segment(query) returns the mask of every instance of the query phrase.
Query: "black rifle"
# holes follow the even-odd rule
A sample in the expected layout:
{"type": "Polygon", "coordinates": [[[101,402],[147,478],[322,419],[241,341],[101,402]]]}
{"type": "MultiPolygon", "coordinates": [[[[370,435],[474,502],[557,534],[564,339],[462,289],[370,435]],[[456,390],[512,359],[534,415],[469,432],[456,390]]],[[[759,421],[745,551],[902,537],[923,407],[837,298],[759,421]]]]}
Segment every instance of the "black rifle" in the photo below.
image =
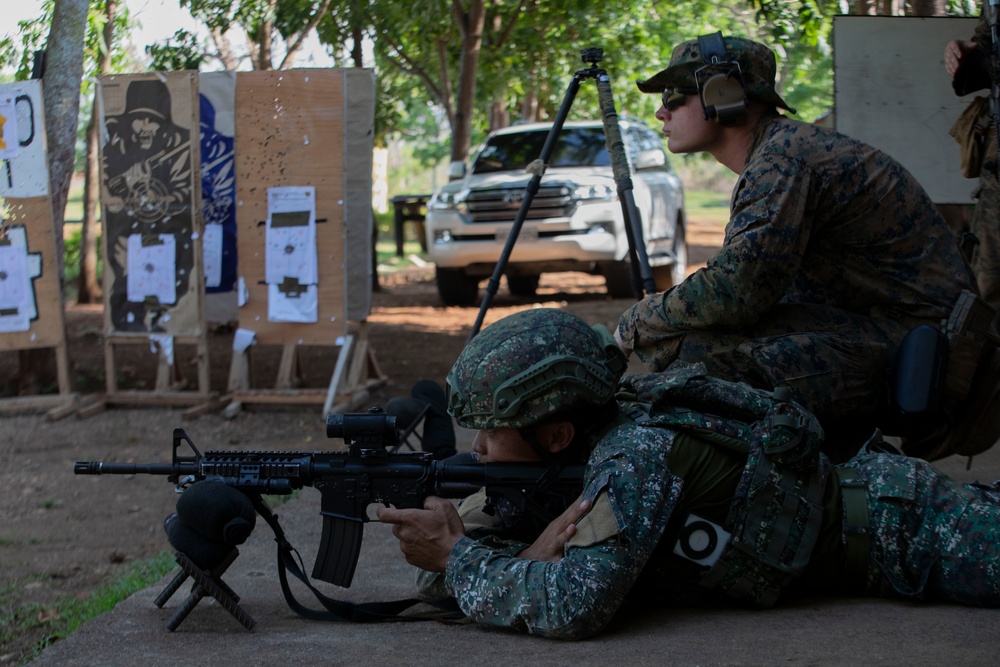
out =
{"type": "Polygon", "coordinates": [[[180,492],[198,480],[218,480],[246,494],[275,532],[279,547],[282,587],[290,607],[306,617],[331,619],[329,615],[306,609],[293,599],[285,581],[285,566],[321,598],[322,603],[341,620],[387,620],[344,610],[353,605],[323,598],[298,571],[289,555],[294,552],[277,523],[277,518],[260,499],[261,494],[289,494],[308,485],[321,491],[322,539],[311,577],[343,587],[350,587],[360,553],[364,523],[369,522],[367,507],[374,503],[401,508],[421,508],[428,495],[460,499],[484,488],[488,497],[487,511],[494,511],[504,523],[521,521],[528,517],[544,525],[565,508],[544,500],[557,496],[568,502],[582,491],[583,465],[572,465],[558,469],[535,463],[475,463],[460,459],[435,461],[431,452],[390,452],[400,445],[395,418],[375,408],[367,413],[329,415],[326,423],[327,437],[343,439],[348,446],[348,451],[281,452],[277,451],[207,451],[202,455],[182,428],[174,428],[172,462],[144,464],[95,462],[75,462],[74,474],[146,474],[166,476],[180,492]],[[193,454],[181,455],[184,443],[193,454]]]}

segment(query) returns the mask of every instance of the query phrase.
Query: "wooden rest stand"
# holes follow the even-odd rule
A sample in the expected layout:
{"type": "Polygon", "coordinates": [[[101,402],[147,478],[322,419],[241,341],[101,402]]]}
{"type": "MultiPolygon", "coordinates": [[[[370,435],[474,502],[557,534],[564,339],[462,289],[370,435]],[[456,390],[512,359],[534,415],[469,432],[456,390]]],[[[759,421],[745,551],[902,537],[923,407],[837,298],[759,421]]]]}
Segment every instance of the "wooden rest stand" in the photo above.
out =
{"type": "Polygon", "coordinates": [[[228,397],[231,401],[224,411],[225,417],[232,418],[241,410],[243,404],[278,404],[321,405],[324,415],[336,412],[349,412],[358,408],[370,395],[371,391],[385,384],[387,378],[382,372],[368,341],[366,322],[361,322],[356,333],[345,336],[337,354],[337,361],[327,388],[304,388],[300,386],[302,378],[299,354],[300,346],[290,343],[283,344],[277,377],[274,388],[254,388],[250,387],[251,346],[241,353],[234,350],[230,370],[228,397]]]}
{"type": "Polygon", "coordinates": [[[172,364],[165,350],[160,348],[157,353],[157,365],[154,385],[151,390],[128,390],[119,388],[118,376],[119,368],[115,353],[116,347],[138,345],[151,346],[153,339],[143,335],[120,335],[110,334],[105,336],[105,352],[106,394],[95,398],[77,411],[77,417],[83,418],[104,410],[107,406],[120,405],[139,407],[193,406],[181,416],[187,420],[222,407],[218,394],[210,391],[210,373],[207,336],[174,336],[174,358],[172,364]],[[194,346],[197,369],[197,389],[187,389],[188,382],[180,373],[177,361],[177,346],[194,346]]]}
{"type": "MultiPolygon", "coordinates": [[[[0,415],[17,415],[29,412],[45,412],[47,420],[55,420],[63,418],[76,411],[80,404],[80,398],[78,393],[72,390],[72,383],[70,379],[69,362],[66,341],[62,340],[53,347],[55,355],[57,379],[59,394],[42,394],[18,396],[0,399],[0,415]]],[[[38,348],[26,348],[17,351],[22,352],[28,349],[40,349],[38,348]]]]}

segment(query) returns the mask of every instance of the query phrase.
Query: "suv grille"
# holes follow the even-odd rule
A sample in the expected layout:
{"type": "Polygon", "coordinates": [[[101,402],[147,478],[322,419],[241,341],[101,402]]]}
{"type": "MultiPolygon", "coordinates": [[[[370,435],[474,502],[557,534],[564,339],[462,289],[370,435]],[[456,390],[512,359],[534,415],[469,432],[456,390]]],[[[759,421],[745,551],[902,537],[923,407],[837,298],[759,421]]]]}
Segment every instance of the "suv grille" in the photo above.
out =
{"type": "MultiPolygon", "coordinates": [[[[474,223],[512,222],[515,218],[525,195],[524,188],[500,188],[472,191],[465,201],[474,223]]],[[[535,220],[564,217],[570,217],[576,208],[576,202],[571,198],[572,191],[567,185],[554,185],[542,186],[534,197],[527,215],[526,220],[535,220]]]]}

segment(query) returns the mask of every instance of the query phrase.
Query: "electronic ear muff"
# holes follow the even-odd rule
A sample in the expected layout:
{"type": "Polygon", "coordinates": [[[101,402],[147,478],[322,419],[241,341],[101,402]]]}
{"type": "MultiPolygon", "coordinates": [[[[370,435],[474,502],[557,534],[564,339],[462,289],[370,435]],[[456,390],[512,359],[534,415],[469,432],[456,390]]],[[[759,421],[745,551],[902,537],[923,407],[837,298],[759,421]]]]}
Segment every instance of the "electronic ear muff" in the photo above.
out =
{"type": "Polygon", "coordinates": [[[748,103],[742,71],[738,62],[729,60],[726,51],[725,44],[721,31],[715,33],[698,37],[699,47],[704,65],[695,71],[695,81],[706,121],[714,119],[717,123],[725,125],[733,124],[746,114],[748,103]]]}

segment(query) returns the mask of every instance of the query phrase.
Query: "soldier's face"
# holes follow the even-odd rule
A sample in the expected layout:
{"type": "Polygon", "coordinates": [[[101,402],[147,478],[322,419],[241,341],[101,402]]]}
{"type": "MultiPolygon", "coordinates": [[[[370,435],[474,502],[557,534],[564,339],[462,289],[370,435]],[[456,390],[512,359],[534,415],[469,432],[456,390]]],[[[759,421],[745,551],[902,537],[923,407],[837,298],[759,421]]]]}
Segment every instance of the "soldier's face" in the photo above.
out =
{"type": "Polygon", "coordinates": [[[661,104],[655,117],[663,123],[663,133],[667,140],[667,147],[670,152],[677,154],[705,151],[710,151],[721,137],[720,126],[713,121],[705,119],[700,101],[697,95],[686,95],[683,103],[673,102],[669,108],[661,104]]]}
{"type": "MultiPolygon", "coordinates": [[[[479,462],[536,462],[541,459],[532,446],[523,438],[518,430],[513,428],[479,429],[473,443],[473,448],[479,462]]],[[[558,420],[539,424],[534,427],[534,437],[540,447],[550,453],[555,454],[570,446],[575,434],[575,426],[568,420],[558,420]]]]}
{"type": "Polygon", "coordinates": [[[494,429],[480,429],[477,433],[473,443],[473,451],[477,454],[478,462],[529,462],[538,461],[539,458],[530,445],[521,436],[517,429],[509,428],[498,428],[494,429]]]}
{"type": "Polygon", "coordinates": [[[144,150],[149,150],[152,146],[153,141],[159,131],[161,126],[159,122],[153,118],[149,117],[140,117],[133,120],[131,125],[134,139],[140,148],[144,150]]]}

